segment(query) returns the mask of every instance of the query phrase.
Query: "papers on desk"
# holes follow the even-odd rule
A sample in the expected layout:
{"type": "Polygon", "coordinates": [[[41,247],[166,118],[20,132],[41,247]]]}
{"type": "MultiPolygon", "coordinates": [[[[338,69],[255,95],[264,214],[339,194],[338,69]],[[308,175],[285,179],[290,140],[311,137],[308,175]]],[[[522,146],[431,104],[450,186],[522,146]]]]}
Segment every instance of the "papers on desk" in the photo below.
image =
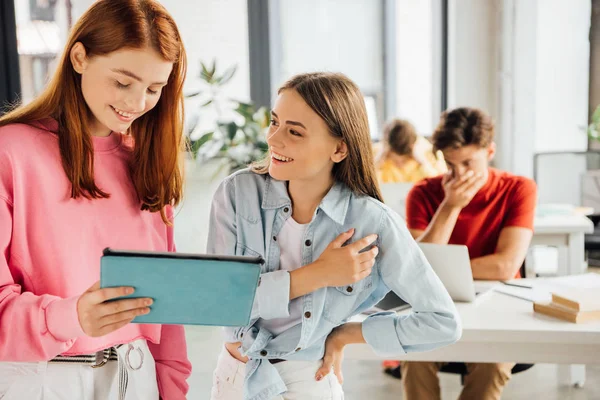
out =
{"type": "MultiPolygon", "coordinates": [[[[539,278],[527,281],[532,287],[531,289],[512,286],[501,285],[493,288],[496,292],[519,298],[533,302],[550,302],[552,298],[551,292],[560,292],[572,289],[592,289],[596,288],[600,290],[600,275],[593,273],[585,273],[587,274],[565,276],[549,278],[539,278]]],[[[516,280],[512,282],[519,284],[520,280],[516,280]]]]}
{"type": "Polygon", "coordinates": [[[507,295],[529,301],[534,302],[543,302],[550,301],[552,297],[550,291],[542,288],[523,288],[512,286],[506,286],[502,285],[494,288],[494,291],[507,295]]]}
{"type": "Polygon", "coordinates": [[[585,274],[564,276],[549,278],[537,279],[532,283],[536,284],[539,280],[542,284],[549,285],[552,289],[556,288],[563,289],[567,288],[580,289],[591,289],[596,288],[600,289],[600,274],[592,273],[587,273],[585,274]]]}

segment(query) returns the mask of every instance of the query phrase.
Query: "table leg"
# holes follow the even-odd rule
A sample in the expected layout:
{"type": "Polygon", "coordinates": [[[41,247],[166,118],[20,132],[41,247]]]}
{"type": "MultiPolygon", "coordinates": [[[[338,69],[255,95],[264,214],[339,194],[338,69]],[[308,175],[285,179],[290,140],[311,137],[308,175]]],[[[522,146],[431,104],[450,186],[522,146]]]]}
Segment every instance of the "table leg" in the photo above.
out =
{"type": "MultiPolygon", "coordinates": [[[[567,251],[568,253],[566,263],[566,271],[562,271],[559,266],[559,276],[563,272],[567,275],[571,275],[580,274],[585,272],[585,250],[584,233],[573,233],[569,235],[569,243],[567,251]]],[[[561,375],[567,377],[568,381],[568,384],[577,387],[583,387],[585,382],[586,373],[586,369],[585,365],[578,365],[574,364],[568,366],[559,366],[559,371],[563,370],[561,375]]]]}
{"type": "Polygon", "coordinates": [[[585,262],[585,238],[584,233],[581,232],[577,233],[573,233],[569,234],[567,269],[566,274],[569,275],[581,274],[585,272],[586,267],[585,262]]]}
{"type": "Polygon", "coordinates": [[[579,388],[581,388],[584,386],[586,377],[586,370],[585,365],[574,364],[572,365],[558,365],[558,379],[560,383],[579,388]]]}
{"type": "Polygon", "coordinates": [[[555,249],[557,249],[557,273],[556,271],[557,276],[561,276],[570,275],[571,268],[571,260],[570,256],[572,252],[569,246],[559,246],[555,249]]]}

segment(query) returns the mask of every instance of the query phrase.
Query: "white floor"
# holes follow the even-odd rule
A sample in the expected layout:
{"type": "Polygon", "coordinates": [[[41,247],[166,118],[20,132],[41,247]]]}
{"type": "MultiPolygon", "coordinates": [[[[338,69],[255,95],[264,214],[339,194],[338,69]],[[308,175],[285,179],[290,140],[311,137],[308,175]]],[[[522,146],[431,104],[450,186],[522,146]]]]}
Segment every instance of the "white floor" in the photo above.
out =
{"type": "MultiPolygon", "coordinates": [[[[600,400],[600,365],[588,366],[587,371],[587,382],[583,388],[575,388],[558,382],[558,376],[557,365],[539,364],[529,370],[514,376],[505,390],[503,399],[526,400],[600,400]]],[[[379,362],[368,361],[347,361],[344,365],[344,375],[345,379],[344,388],[347,400],[397,400],[402,398],[402,382],[382,373],[379,362]]],[[[199,327],[187,327],[186,332],[188,344],[188,350],[193,366],[193,373],[190,379],[190,391],[188,399],[201,400],[209,399],[213,369],[222,344],[219,328],[199,327]]],[[[460,381],[456,375],[441,374],[442,395],[444,400],[457,398],[461,388],[460,381]]]]}

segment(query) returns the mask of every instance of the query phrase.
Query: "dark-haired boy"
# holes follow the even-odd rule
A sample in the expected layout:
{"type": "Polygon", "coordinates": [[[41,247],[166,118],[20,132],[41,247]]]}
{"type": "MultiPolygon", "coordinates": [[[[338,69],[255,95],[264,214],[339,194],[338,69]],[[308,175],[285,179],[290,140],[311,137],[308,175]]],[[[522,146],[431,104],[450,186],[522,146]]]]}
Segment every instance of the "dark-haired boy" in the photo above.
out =
{"type": "MultiPolygon", "coordinates": [[[[443,113],[432,139],[435,151],[441,150],[449,170],[447,174],[422,181],[416,184],[409,194],[407,201],[407,222],[410,232],[417,241],[442,244],[461,244],[468,246],[474,279],[484,280],[505,280],[520,277],[519,270],[524,260],[532,237],[536,197],[536,186],[533,180],[488,167],[495,153],[494,126],[492,119],[480,110],[472,108],[458,108],[443,113]]],[[[467,373],[460,399],[478,399],[485,400],[500,399],[502,391],[511,376],[512,363],[466,363],[467,373]]],[[[438,362],[403,362],[401,368],[405,399],[414,400],[440,399],[440,389],[437,373],[444,363],[438,362]]]]}

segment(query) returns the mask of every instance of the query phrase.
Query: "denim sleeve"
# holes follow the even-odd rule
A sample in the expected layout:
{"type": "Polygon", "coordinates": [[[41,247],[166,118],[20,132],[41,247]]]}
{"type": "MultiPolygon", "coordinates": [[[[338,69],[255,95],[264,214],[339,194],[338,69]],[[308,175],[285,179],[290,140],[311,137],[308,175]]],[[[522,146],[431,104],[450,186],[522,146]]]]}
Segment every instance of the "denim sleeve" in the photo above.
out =
{"type": "Polygon", "coordinates": [[[454,343],[460,338],[462,331],[461,323],[455,306],[444,286],[429,264],[418,246],[408,231],[403,221],[396,213],[386,210],[383,215],[379,236],[378,270],[385,285],[392,291],[412,306],[412,312],[407,315],[398,315],[393,312],[378,313],[369,317],[363,322],[362,331],[366,341],[379,356],[401,355],[406,353],[431,350],[454,343]]]}
{"type": "MultiPolygon", "coordinates": [[[[234,179],[226,179],[218,188],[213,198],[210,214],[207,250],[207,254],[230,255],[236,255],[236,249],[238,241],[236,223],[236,188],[234,179]]],[[[268,319],[289,317],[289,306],[290,276],[288,271],[275,271],[261,274],[259,283],[252,309],[251,316],[252,320],[259,318],[268,319]]]]}

